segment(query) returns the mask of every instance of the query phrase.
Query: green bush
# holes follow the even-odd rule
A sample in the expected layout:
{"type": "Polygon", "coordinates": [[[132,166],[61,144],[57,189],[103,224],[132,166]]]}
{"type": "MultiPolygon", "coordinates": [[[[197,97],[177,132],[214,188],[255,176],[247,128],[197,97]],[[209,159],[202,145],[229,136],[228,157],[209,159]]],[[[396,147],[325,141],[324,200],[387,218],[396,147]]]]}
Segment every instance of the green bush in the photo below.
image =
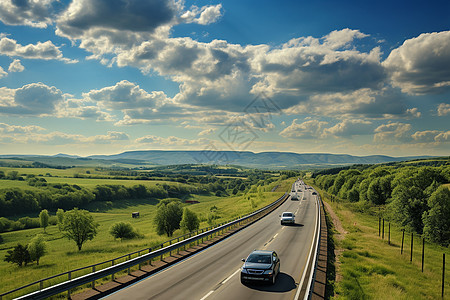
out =
{"type": "Polygon", "coordinates": [[[130,223],[123,222],[119,222],[114,224],[113,224],[110,229],[110,233],[116,240],[116,238],[125,239],[132,239],[138,236],[135,230],[130,223]]]}

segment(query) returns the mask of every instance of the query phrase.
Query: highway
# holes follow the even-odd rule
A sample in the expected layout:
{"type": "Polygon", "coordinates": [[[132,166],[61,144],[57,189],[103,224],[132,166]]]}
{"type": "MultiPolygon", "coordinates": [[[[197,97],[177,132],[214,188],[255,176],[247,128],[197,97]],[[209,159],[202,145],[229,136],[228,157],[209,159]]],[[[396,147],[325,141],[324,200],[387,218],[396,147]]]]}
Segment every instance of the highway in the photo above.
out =
{"type": "Polygon", "coordinates": [[[206,249],[173,266],[106,297],[110,299],[191,299],[294,299],[305,268],[313,239],[318,208],[316,196],[312,195],[313,190],[302,187],[299,191],[301,201],[294,201],[289,199],[273,212],[262,219],[213,246],[206,249]],[[274,285],[243,285],[240,281],[240,268],[243,264],[241,260],[255,249],[275,250],[278,254],[281,262],[281,270],[274,285]],[[290,211],[296,214],[296,225],[281,226],[279,215],[284,211],[290,211]]]}

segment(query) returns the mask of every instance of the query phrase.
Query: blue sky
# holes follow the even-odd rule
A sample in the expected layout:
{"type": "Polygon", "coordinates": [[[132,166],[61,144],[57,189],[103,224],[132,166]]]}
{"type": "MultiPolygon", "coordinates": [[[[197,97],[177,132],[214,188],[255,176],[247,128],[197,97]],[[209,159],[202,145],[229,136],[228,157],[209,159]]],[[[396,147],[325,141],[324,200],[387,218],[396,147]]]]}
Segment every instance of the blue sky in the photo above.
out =
{"type": "Polygon", "coordinates": [[[0,5],[0,154],[52,154],[62,153],[78,155],[111,154],[134,150],[183,150],[285,151],[301,153],[328,153],[360,155],[382,154],[395,156],[418,155],[450,155],[450,3],[446,1],[284,1],[221,1],[43,0],[1,0],[0,5]]]}

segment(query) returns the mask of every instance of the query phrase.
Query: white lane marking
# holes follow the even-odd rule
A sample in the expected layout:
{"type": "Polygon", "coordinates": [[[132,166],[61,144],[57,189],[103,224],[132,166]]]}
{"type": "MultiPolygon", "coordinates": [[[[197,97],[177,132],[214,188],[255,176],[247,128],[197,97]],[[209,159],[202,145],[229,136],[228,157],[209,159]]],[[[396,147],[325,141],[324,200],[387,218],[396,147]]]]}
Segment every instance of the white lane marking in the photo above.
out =
{"type": "Polygon", "coordinates": [[[278,233],[274,235],[273,238],[274,240],[278,235],[278,233]]]}
{"type": "Polygon", "coordinates": [[[202,298],[199,300],[204,300],[205,299],[213,293],[214,291],[213,290],[208,293],[202,298]]]}
{"type": "Polygon", "coordinates": [[[240,268],[238,269],[231,275],[220,284],[224,284],[228,281],[235,275],[240,271],[240,268]]]}

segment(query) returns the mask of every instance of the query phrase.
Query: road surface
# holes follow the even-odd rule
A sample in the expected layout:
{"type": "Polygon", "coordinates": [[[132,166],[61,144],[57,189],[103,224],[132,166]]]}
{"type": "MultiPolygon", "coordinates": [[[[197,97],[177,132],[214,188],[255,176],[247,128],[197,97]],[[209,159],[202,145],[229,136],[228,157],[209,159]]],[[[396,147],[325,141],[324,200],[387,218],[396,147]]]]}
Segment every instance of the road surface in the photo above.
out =
{"type": "Polygon", "coordinates": [[[110,299],[202,299],[294,299],[305,268],[313,239],[318,208],[316,196],[312,195],[313,190],[300,186],[299,191],[301,200],[295,201],[289,199],[273,212],[262,219],[213,246],[206,249],[173,266],[106,297],[110,299]],[[280,273],[277,278],[275,285],[243,285],[240,281],[240,268],[243,264],[241,259],[246,257],[253,249],[261,249],[274,250],[278,253],[281,263],[280,273]],[[290,211],[296,214],[296,225],[281,226],[279,215],[284,211],[290,211]]]}

